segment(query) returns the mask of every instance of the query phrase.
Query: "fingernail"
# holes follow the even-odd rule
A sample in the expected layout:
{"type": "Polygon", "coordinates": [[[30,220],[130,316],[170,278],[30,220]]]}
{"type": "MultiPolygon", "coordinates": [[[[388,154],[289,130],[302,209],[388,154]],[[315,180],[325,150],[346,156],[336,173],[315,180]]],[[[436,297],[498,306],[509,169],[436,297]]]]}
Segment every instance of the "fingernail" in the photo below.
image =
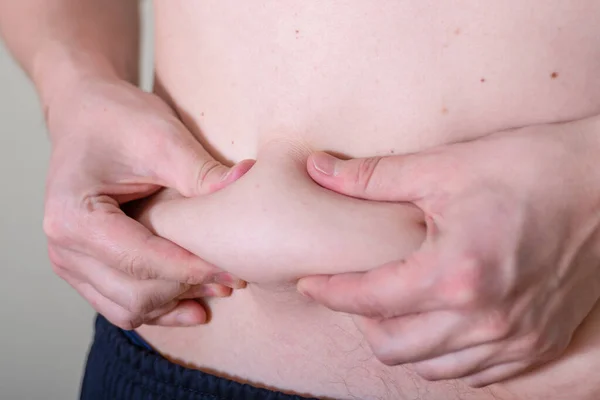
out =
{"type": "Polygon", "coordinates": [[[230,168],[227,173],[223,174],[221,177],[220,181],[222,182],[227,180],[231,174],[233,170],[233,168],[230,168]]]}
{"type": "Polygon", "coordinates": [[[246,288],[248,284],[246,281],[239,279],[233,284],[236,286],[231,288],[235,289],[242,289],[246,288]]]}
{"type": "Polygon", "coordinates": [[[202,288],[200,297],[226,297],[230,296],[232,292],[232,288],[219,284],[212,284],[210,285],[206,285],[202,288]]]}
{"type": "Polygon", "coordinates": [[[228,287],[221,286],[221,287],[222,288],[213,290],[213,297],[227,297],[231,296],[232,292],[232,289],[228,287]]]}
{"type": "Polygon", "coordinates": [[[302,283],[302,281],[299,281],[297,285],[297,291],[302,295],[307,298],[311,300],[313,300],[313,298],[307,290],[305,286],[307,285],[302,283]]]}
{"type": "Polygon", "coordinates": [[[336,167],[340,160],[326,153],[316,153],[312,158],[313,165],[315,169],[325,175],[330,176],[335,176],[337,172],[336,167]]]}
{"type": "Polygon", "coordinates": [[[218,274],[214,277],[214,282],[217,283],[236,289],[243,288],[245,285],[245,281],[235,277],[232,275],[228,273],[223,272],[218,274]]]}
{"type": "Polygon", "coordinates": [[[235,173],[240,175],[235,179],[237,179],[247,173],[252,167],[255,163],[255,161],[250,159],[246,159],[239,162],[230,168],[226,173],[221,176],[221,182],[225,181],[231,177],[235,173]]]}

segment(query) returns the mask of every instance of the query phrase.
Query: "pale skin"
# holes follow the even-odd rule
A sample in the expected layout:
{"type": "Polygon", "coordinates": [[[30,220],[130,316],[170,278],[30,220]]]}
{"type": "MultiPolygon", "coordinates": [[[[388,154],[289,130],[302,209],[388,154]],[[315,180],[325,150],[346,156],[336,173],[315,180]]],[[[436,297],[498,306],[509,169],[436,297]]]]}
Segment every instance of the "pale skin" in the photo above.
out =
{"type": "MultiPolygon", "coordinates": [[[[206,326],[182,329],[144,325],[138,329],[152,345],[168,357],[259,385],[325,397],[460,399],[527,396],[560,399],[566,395],[595,398],[599,386],[593,375],[597,354],[595,309],[567,348],[573,333],[594,305],[597,294],[594,277],[598,246],[593,216],[597,206],[597,176],[591,167],[598,153],[596,117],[600,109],[600,82],[595,76],[600,58],[597,43],[597,2],[585,1],[567,3],[505,2],[446,4],[426,2],[323,2],[317,6],[293,1],[250,3],[157,1],[157,94],[170,106],[195,138],[217,159],[238,166],[223,191],[191,199],[181,199],[223,187],[209,179],[197,193],[176,180],[194,168],[162,155],[164,142],[135,167],[173,176],[152,183],[174,187],[150,199],[135,215],[145,227],[200,257],[250,281],[249,287],[226,299],[210,299],[214,320],[206,326]],[[340,166],[336,175],[322,175],[308,153],[322,149],[354,157],[411,153],[377,162],[367,159],[340,166]],[[369,273],[301,279],[300,289],[322,304],[357,315],[386,317],[378,322],[331,311],[296,293],[295,280],[306,274],[335,274],[374,269],[369,273]],[[480,386],[496,382],[531,365],[559,355],[564,355],[540,370],[486,390],[469,390],[465,385],[480,386]],[[548,280],[546,264],[572,278],[573,288],[560,285],[562,280],[548,280]],[[416,374],[430,380],[463,378],[451,386],[423,381],[416,374]],[[503,345],[516,350],[507,359],[496,356],[503,345]],[[563,328],[550,338],[545,323],[563,328]],[[149,159],[156,165],[178,164],[170,170],[144,164],[149,159]],[[444,144],[485,137],[456,147],[444,144]],[[423,268],[402,268],[419,260],[423,268]],[[569,385],[576,379],[586,384],[574,389],[569,385]],[[559,209],[563,219],[549,225],[559,209]],[[420,318],[406,319],[416,311],[424,311],[420,318]],[[520,131],[506,133],[512,127],[527,127],[520,131]],[[272,145],[277,142],[288,143],[284,149],[272,145]],[[358,288],[355,298],[346,288],[358,288]],[[544,298],[563,299],[560,305],[544,298]]],[[[200,162],[210,156],[190,141],[200,162]]],[[[65,115],[71,103],[57,99],[65,115]]],[[[111,127],[124,117],[112,114],[111,127]]]]}

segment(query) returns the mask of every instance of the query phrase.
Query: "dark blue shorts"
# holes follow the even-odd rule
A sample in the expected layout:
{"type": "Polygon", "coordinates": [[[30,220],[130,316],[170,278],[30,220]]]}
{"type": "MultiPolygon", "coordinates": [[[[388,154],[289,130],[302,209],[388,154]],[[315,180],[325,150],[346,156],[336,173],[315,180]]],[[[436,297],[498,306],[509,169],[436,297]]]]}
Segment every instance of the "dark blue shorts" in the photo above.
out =
{"type": "Polygon", "coordinates": [[[254,387],[211,375],[200,371],[190,369],[171,363],[152,350],[139,336],[128,333],[111,324],[102,315],[96,318],[94,340],[89,353],[81,390],[81,400],[302,400],[307,398],[284,394],[254,387]]]}

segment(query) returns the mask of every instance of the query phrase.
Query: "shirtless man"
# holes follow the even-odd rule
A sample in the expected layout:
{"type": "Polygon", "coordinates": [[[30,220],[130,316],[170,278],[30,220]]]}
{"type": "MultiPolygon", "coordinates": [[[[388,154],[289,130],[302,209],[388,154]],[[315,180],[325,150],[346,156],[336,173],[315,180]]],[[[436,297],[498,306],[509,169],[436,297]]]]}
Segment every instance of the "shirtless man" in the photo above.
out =
{"type": "Polygon", "coordinates": [[[588,0],[568,2],[300,2],[156,1],[156,97],[142,93],[124,82],[135,82],[135,3],[122,1],[22,1],[17,4],[3,0],[0,14],[7,41],[37,85],[45,108],[53,144],[45,225],[51,241],[51,257],[57,271],[113,323],[139,332],[128,341],[123,332],[100,317],[83,387],[83,398],[135,399],[140,398],[293,398],[294,393],[325,398],[442,399],[596,399],[600,394],[600,381],[595,375],[600,351],[597,269],[598,251],[598,177],[591,166],[598,151],[600,92],[599,2],[588,0]],[[541,335],[528,335],[527,326],[544,327],[542,358],[561,353],[561,357],[530,373],[481,389],[469,388],[503,380],[506,372],[478,375],[503,364],[516,373],[541,335]],[[213,264],[250,284],[226,299],[207,299],[213,317],[208,325],[181,328],[204,320],[203,310],[189,298],[229,293],[222,285],[195,285],[211,281],[239,287],[232,275],[219,273],[213,264]],[[484,304],[508,298],[522,300],[499,316],[485,312],[486,325],[476,318],[483,289],[490,293],[484,304]],[[325,151],[349,158],[419,153],[411,157],[362,160],[327,169],[314,151],[325,151]],[[521,269],[498,269],[504,276],[480,270],[481,258],[496,267],[498,255],[507,253],[521,269]],[[459,351],[514,338],[514,327],[525,337],[474,358],[459,351]],[[130,211],[155,237],[120,213],[118,204],[153,194],[130,211]],[[571,311],[564,328],[556,318],[556,302],[571,311]],[[540,237],[536,247],[522,247],[520,240],[540,237]],[[440,297],[419,297],[426,286],[440,297]],[[378,318],[353,318],[334,309],[378,318]],[[383,331],[395,340],[378,346],[383,331]],[[233,167],[229,173],[207,154],[233,167]],[[405,270],[392,263],[407,258],[405,270]],[[458,355],[449,365],[443,355],[458,355]],[[467,250],[465,237],[475,242],[467,250]],[[157,186],[173,187],[156,193],[157,186]]]}

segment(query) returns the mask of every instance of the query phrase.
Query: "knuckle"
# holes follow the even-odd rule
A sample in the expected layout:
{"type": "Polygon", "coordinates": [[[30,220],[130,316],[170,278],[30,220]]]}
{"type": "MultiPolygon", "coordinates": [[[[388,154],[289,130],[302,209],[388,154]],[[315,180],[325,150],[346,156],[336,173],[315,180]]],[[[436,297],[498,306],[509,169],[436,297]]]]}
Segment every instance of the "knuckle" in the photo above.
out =
{"type": "Polygon", "coordinates": [[[365,333],[365,337],[370,344],[373,354],[379,361],[385,365],[390,366],[401,364],[403,360],[399,356],[398,352],[394,351],[394,341],[392,336],[386,330],[380,329],[375,329],[365,333]]]}
{"type": "Polygon", "coordinates": [[[537,328],[527,333],[518,340],[517,348],[519,353],[524,357],[532,357],[537,355],[541,353],[544,345],[541,333],[537,328]]]}
{"type": "Polygon", "coordinates": [[[505,340],[510,337],[514,330],[513,322],[510,317],[509,314],[500,310],[494,310],[486,315],[485,322],[484,321],[485,327],[484,328],[487,333],[487,339],[491,341],[505,340]]]}
{"type": "Polygon", "coordinates": [[[202,190],[207,189],[208,178],[211,173],[221,167],[221,164],[217,161],[213,159],[207,159],[202,162],[198,168],[197,175],[198,188],[202,190]]]}
{"type": "Polygon", "coordinates": [[[134,314],[144,314],[152,309],[151,305],[147,298],[137,290],[131,290],[129,298],[125,307],[128,311],[134,314]]]}
{"type": "Polygon", "coordinates": [[[542,347],[540,357],[541,361],[547,361],[555,359],[560,356],[565,352],[568,347],[570,343],[570,337],[562,336],[560,338],[556,338],[553,340],[546,338],[546,339],[542,347]]]}
{"type": "Polygon", "coordinates": [[[540,353],[539,357],[540,361],[553,359],[561,355],[564,350],[560,344],[558,343],[553,342],[549,343],[544,346],[544,350],[540,353]]]}
{"type": "Polygon", "coordinates": [[[480,378],[474,377],[467,377],[465,378],[461,378],[460,381],[467,386],[473,389],[480,389],[488,385],[487,384],[487,383],[480,378]]]}
{"type": "Polygon", "coordinates": [[[187,253],[178,258],[177,256],[179,271],[180,271],[177,275],[177,281],[183,284],[194,285],[212,283],[222,283],[218,281],[221,276],[222,278],[224,273],[219,270],[209,267],[208,267],[197,261],[195,256],[190,257],[187,253]]]}
{"type": "Polygon", "coordinates": [[[48,239],[53,242],[59,244],[67,244],[71,241],[71,236],[67,227],[68,226],[66,218],[58,212],[51,210],[46,210],[43,220],[43,230],[48,239]]]}
{"type": "Polygon", "coordinates": [[[142,318],[135,314],[123,312],[118,315],[111,317],[107,317],[112,324],[124,330],[132,330],[138,327],[142,324],[142,318]]]}
{"type": "Polygon", "coordinates": [[[398,364],[390,351],[382,347],[375,348],[374,346],[373,351],[373,352],[376,358],[383,364],[387,366],[394,366],[398,364]]]}
{"type": "Polygon", "coordinates": [[[549,348],[544,355],[543,360],[549,360],[547,361],[553,360],[559,357],[564,354],[568,347],[568,343],[566,344],[561,343],[557,343],[552,346],[549,347],[549,348]]]}
{"type": "Polygon", "coordinates": [[[156,296],[148,295],[142,290],[135,288],[130,291],[127,302],[125,308],[130,312],[136,315],[143,315],[148,313],[152,311],[159,306],[156,296]]]}
{"type": "Polygon", "coordinates": [[[206,276],[205,274],[199,273],[193,270],[191,270],[182,277],[179,281],[179,283],[187,285],[200,285],[214,283],[220,283],[215,281],[218,279],[217,275],[210,277],[206,276]]]}
{"type": "Polygon", "coordinates": [[[419,363],[421,364],[414,367],[416,373],[422,378],[427,381],[437,381],[443,379],[449,379],[437,368],[426,363],[419,363]]]}
{"type": "Polygon", "coordinates": [[[357,299],[357,303],[360,304],[362,309],[364,309],[367,315],[374,316],[385,317],[385,311],[386,307],[384,307],[380,298],[378,294],[372,290],[368,289],[364,289],[359,292],[357,299]]]}
{"type": "Polygon", "coordinates": [[[488,295],[486,281],[486,269],[483,263],[476,256],[469,254],[464,254],[459,261],[457,266],[449,277],[444,281],[442,290],[446,301],[450,304],[458,308],[470,310],[480,308],[486,304],[488,295]]]}
{"type": "Polygon", "coordinates": [[[118,264],[121,270],[128,275],[136,279],[141,280],[152,279],[150,271],[143,267],[143,263],[142,258],[139,254],[131,253],[123,253],[120,257],[118,264]]]}
{"type": "Polygon", "coordinates": [[[381,160],[381,157],[372,157],[363,159],[359,162],[356,174],[356,182],[359,187],[365,191],[368,191],[374,184],[374,175],[377,168],[381,160]]]}

